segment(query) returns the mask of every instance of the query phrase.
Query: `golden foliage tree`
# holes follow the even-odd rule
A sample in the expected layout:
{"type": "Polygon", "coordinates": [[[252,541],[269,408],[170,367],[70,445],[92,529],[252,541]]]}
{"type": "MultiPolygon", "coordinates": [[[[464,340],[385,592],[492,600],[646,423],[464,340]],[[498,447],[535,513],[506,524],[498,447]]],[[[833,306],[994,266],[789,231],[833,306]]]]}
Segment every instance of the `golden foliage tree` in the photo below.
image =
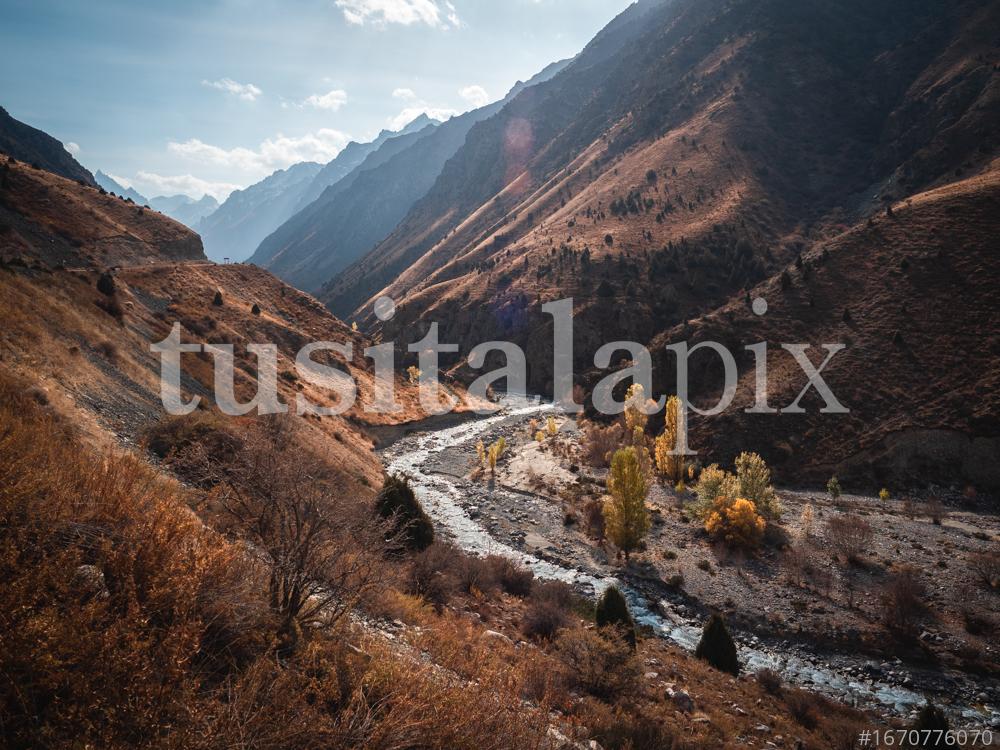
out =
{"type": "Polygon", "coordinates": [[[734,547],[753,548],[760,544],[766,527],[766,521],[757,511],[755,504],[750,500],[743,498],[732,500],[720,495],[714,502],[713,509],[705,521],[705,528],[708,533],[734,547]]]}
{"type": "Polygon", "coordinates": [[[636,428],[640,428],[644,433],[648,420],[648,416],[643,410],[646,403],[646,399],[643,387],[640,383],[633,383],[627,391],[625,406],[624,417],[626,428],[626,435],[632,435],[636,428]]]}
{"type": "Polygon", "coordinates": [[[647,490],[646,478],[634,447],[627,447],[614,452],[608,482],[608,486],[611,496],[605,503],[603,510],[606,527],[606,535],[625,555],[627,564],[631,551],[637,549],[650,527],[650,517],[645,505],[647,490]]]}
{"type": "Polygon", "coordinates": [[[780,517],[781,509],[772,486],[770,471],[762,457],[756,453],[748,452],[743,452],[735,460],[736,474],[740,487],[739,496],[751,500],[763,515],[772,518],[780,517]]]}
{"type": "Polygon", "coordinates": [[[680,399],[676,396],[671,396],[666,403],[664,432],[655,439],[655,455],[657,467],[662,474],[670,479],[675,484],[682,482],[684,478],[685,463],[683,455],[674,454],[680,438],[683,436],[684,425],[680,399]]]}

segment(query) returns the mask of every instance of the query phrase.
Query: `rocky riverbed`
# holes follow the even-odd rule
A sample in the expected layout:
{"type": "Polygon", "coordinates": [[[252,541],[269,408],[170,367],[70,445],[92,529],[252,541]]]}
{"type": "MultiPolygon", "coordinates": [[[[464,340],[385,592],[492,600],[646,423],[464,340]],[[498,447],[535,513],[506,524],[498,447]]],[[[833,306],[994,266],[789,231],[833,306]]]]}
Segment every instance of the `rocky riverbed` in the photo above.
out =
{"type": "MultiPolygon", "coordinates": [[[[693,650],[705,613],[719,604],[670,584],[658,567],[640,560],[625,569],[606,549],[591,542],[573,524],[567,525],[564,505],[558,500],[562,467],[556,470],[553,457],[524,455],[533,451],[529,423],[556,413],[544,404],[515,403],[496,415],[403,436],[382,450],[387,471],[407,474],[426,509],[442,533],[468,552],[505,554],[520,560],[540,577],[566,581],[590,596],[614,582],[625,591],[637,620],[651,632],[693,650]],[[474,476],[477,463],[475,445],[480,439],[488,444],[503,436],[511,449],[496,476],[474,476]]],[[[767,617],[738,617],[737,639],[744,664],[750,670],[768,667],[781,671],[788,680],[858,706],[910,717],[927,698],[946,706],[956,722],[969,727],[1000,726],[1000,691],[995,681],[952,670],[945,671],[905,664],[898,659],[817,646],[808,633],[786,638],[769,627],[767,617]]],[[[571,442],[576,439],[576,424],[559,416],[560,439],[571,442]]],[[[669,506],[671,499],[659,488],[660,497],[651,496],[651,504],[669,506]]],[[[755,603],[758,610],[768,609],[767,599],[755,603]]]]}

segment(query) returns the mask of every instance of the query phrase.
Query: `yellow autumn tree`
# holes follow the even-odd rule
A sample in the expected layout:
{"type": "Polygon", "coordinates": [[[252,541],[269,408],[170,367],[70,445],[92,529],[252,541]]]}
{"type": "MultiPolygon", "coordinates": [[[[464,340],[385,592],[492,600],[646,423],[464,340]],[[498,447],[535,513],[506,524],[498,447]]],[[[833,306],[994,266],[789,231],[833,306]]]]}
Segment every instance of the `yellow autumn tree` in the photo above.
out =
{"type": "Polygon", "coordinates": [[[715,463],[701,470],[698,483],[694,488],[698,498],[696,502],[692,503],[689,507],[698,518],[704,520],[712,513],[715,507],[715,502],[719,497],[732,498],[740,496],[738,479],[733,475],[722,469],[715,463]]]}
{"type": "Polygon", "coordinates": [[[497,441],[490,446],[487,456],[490,470],[491,472],[495,472],[497,463],[503,454],[506,446],[505,438],[501,436],[497,441]]]}
{"type": "Polygon", "coordinates": [[[769,518],[779,518],[781,514],[781,507],[771,483],[770,471],[762,457],[756,453],[748,452],[742,452],[735,460],[736,476],[740,486],[739,497],[748,499],[753,502],[760,513],[769,518]]]}
{"type": "Polygon", "coordinates": [[[646,402],[646,398],[643,386],[638,383],[633,383],[628,390],[626,396],[624,415],[627,436],[632,435],[637,427],[644,432],[648,421],[648,415],[642,410],[646,402]]]}
{"type": "Polygon", "coordinates": [[[723,540],[728,546],[750,549],[757,547],[761,542],[766,526],[766,521],[757,511],[755,504],[744,497],[733,500],[720,495],[714,502],[713,509],[705,521],[705,530],[712,536],[723,540]]]}
{"type": "Polygon", "coordinates": [[[552,416],[547,417],[546,430],[550,437],[554,437],[558,432],[558,426],[554,417],[552,416]]]}
{"type": "Polygon", "coordinates": [[[655,440],[655,457],[658,470],[674,484],[683,482],[685,470],[685,457],[681,455],[672,455],[678,444],[679,437],[683,436],[684,425],[680,399],[676,396],[671,396],[666,402],[664,431],[655,440]]]}
{"type": "Polygon", "coordinates": [[[647,492],[647,481],[634,447],[626,447],[615,452],[612,459],[608,482],[610,498],[606,500],[603,509],[607,537],[623,552],[627,564],[631,552],[638,548],[650,526],[650,518],[645,504],[647,492]]]}

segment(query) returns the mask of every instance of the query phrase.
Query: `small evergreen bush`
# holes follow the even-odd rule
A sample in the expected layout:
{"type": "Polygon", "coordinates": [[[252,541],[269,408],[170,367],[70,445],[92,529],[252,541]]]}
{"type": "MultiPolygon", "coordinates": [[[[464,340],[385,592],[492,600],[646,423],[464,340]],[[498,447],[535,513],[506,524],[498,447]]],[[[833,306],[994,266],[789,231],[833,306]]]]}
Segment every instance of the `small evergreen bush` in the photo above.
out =
{"type": "Polygon", "coordinates": [[[739,675],[740,667],[736,646],[722,617],[717,614],[713,614],[705,625],[701,638],[695,652],[696,657],[705,661],[718,670],[737,676],[739,675]]]}
{"type": "Polygon", "coordinates": [[[596,604],[595,619],[597,626],[601,628],[619,626],[625,635],[625,639],[634,650],[636,646],[636,639],[635,624],[628,608],[627,602],[622,594],[616,586],[609,586],[604,592],[596,604]]]}

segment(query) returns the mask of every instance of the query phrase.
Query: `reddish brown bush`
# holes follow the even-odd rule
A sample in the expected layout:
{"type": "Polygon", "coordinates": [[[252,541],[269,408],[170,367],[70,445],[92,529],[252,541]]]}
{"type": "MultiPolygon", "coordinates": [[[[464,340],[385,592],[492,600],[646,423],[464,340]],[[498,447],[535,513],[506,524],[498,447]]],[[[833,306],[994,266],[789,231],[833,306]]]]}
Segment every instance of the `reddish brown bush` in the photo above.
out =
{"type": "Polygon", "coordinates": [[[638,679],[639,669],[636,657],[623,634],[606,633],[591,629],[576,628],[563,631],[556,643],[556,656],[569,668],[568,676],[575,687],[599,699],[610,702],[622,698],[635,690],[638,679]]]}
{"type": "Polygon", "coordinates": [[[870,524],[861,517],[854,515],[836,515],[827,520],[826,531],[826,538],[833,551],[847,562],[856,562],[861,554],[870,548],[874,533],[870,524]]]}
{"type": "Polygon", "coordinates": [[[906,565],[891,574],[883,590],[881,600],[883,607],[883,622],[891,629],[901,633],[913,633],[926,611],[925,599],[926,589],[915,569],[906,565]]]}
{"type": "Polygon", "coordinates": [[[974,554],[969,557],[969,567],[977,581],[994,590],[1000,589],[1000,551],[993,550],[974,554]]]}
{"type": "Polygon", "coordinates": [[[533,572],[506,557],[498,555],[491,555],[486,558],[488,563],[493,569],[495,578],[505,593],[523,598],[531,594],[534,578],[533,572]]]}
{"type": "Polygon", "coordinates": [[[459,553],[452,546],[445,543],[436,542],[412,558],[406,589],[411,593],[423,597],[439,611],[449,602],[456,588],[456,583],[452,573],[459,553]]]}
{"type": "Polygon", "coordinates": [[[589,465],[600,468],[609,467],[610,459],[615,450],[621,447],[623,427],[620,423],[616,422],[610,426],[602,427],[596,424],[589,425],[585,430],[583,444],[583,458],[589,465]]]}

